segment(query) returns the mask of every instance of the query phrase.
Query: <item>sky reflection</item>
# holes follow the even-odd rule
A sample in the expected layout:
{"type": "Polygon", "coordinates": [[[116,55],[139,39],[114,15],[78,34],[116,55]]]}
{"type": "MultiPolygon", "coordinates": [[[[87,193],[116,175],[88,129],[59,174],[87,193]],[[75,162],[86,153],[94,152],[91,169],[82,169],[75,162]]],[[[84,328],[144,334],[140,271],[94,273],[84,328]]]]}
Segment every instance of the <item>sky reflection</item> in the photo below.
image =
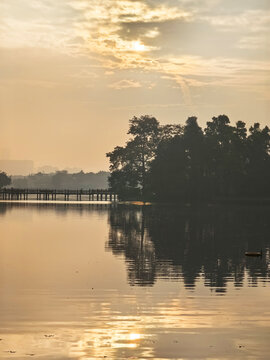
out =
{"type": "MultiPolygon", "coordinates": [[[[198,216],[173,210],[177,225],[173,221],[172,213],[166,208],[167,215],[171,217],[172,222],[160,223],[159,210],[148,207],[144,215],[144,234],[142,239],[141,223],[142,208],[132,207],[85,206],[83,210],[73,205],[60,207],[54,206],[1,204],[0,279],[0,357],[4,359],[37,357],[51,360],[78,359],[85,360],[101,358],[116,359],[141,358],[168,359],[172,358],[195,359],[269,359],[269,302],[268,261],[266,257],[252,264],[242,256],[242,250],[247,245],[253,245],[254,231],[263,246],[268,247],[267,209],[260,216],[262,226],[253,228],[254,223],[248,222],[247,232],[243,226],[250,217],[243,211],[238,220],[227,223],[222,237],[219,231],[219,218],[226,219],[226,211],[203,212],[204,216],[198,222],[198,216]],[[202,245],[208,247],[208,258],[200,250],[200,257],[188,257],[201,235],[200,226],[207,229],[210,223],[215,234],[209,245],[207,230],[202,245]],[[232,229],[235,235],[232,243],[227,241],[224,255],[221,245],[223,238],[228,239],[232,229]],[[239,248],[236,258],[229,249],[237,239],[239,248]],[[157,221],[161,225],[155,233],[152,227],[157,221]],[[164,244],[162,231],[169,235],[164,244]],[[214,268],[207,264],[212,262],[209,253],[213,258],[214,268]],[[191,277],[188,272],[192,273],[195,280],[190,283],[191,277]],[[182,235],[182,223],[187,231],[182,235]],[[184,261],[178,254],[185,253],[184,261]],[[168,234],[168,224],[173,231],[168,234]],[[149,276],[149,272],[154,270],[154,276],[149,276]],[[60,211],[66,216],[57,216],[60,211]]],[[[229,219],[236,219],[237,212],[229,219]]],[[[261,210],[252,210],[258,215],[261,210]]]]}
{"type": "MultiPolygon", "coordinates": [[[[138,288],[132,295],[130,290],[124,293],[116,290],[112,292],[100,290],[90,296],[83,292],[69,292],[47,297],[46,308],[42,303],[43,296],[35,291],[29,294],[27,311],[23,306],[20,311],[26,311],[29,321],[18,319],[12,321],[7,313],[1,313],[1,336],[0,351],[17,351],[12,356],[24,359],[30,353],[50,359],[92,359],[105,357],[119,359],[123,359],[131,357],[140,358],[148,357],[158,359],[179,358],[179,351],[184,359],[206,359],[204,357],[226,359],[243,359],[248,355],[267,360],[268,352],[269,312],[267,312],[269,299],[268,289],[261,289],[258,302],[258,293],[252,288],[247,288],[245,292],[245,300],[233,293],[228,297],[189,296],[187,292],[172,291],[166,294],[160,291],[149,293],[146,299],[143,289],[138,288]],[[46,316],[50,321],[45,321],[39,315],[34,321],[32,314],[31,305],[46,316]],[[100,303],[101,297],[108,304],[104,307],[100,303]],[[252,306],[256,300],[257,309],[252,306]],[[131,299],[134,305],[130,306],[131,299]],[[53,313],[58,309],[58,314],[53,313]]],[[[19,292],[21,304],[25,300],[25,292],[19,292]]],[[[8,307],[12,307],[12,298],[8,307]]]]}

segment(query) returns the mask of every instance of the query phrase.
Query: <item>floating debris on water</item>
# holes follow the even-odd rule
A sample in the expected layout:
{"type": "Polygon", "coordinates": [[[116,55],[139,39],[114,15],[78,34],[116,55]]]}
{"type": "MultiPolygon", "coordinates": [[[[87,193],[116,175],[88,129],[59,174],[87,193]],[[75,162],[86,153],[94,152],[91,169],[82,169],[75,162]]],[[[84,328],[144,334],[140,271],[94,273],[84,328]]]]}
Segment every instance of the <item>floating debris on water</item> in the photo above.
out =
{"type": "Polygon", "coordinates": [[[245,255],[248,256],[262,256],[262,251],[252,251],[254,252],[250,251],[252,252],[245,252],[245,255]]]}

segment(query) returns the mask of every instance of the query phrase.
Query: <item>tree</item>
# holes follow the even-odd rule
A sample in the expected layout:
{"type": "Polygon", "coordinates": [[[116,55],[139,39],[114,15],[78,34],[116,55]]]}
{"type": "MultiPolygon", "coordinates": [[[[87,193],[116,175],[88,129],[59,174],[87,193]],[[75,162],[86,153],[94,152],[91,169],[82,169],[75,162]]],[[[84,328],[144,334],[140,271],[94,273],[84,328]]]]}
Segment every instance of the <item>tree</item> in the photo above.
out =
{"type": "Polygon", "coordinates": [[[180,135],[160,142],[157,150],[155,159],[151,162],[150,179],[150,187],[155,198],[160,201],[181,201],[185,200],[186,182],[186,170],[188,161],[183,139],[180,135]]]}
{"type": "Polygon", "coordinates": [[[259,195],[270,195],[269,187],[270,177],[270,131],[266,125],[262,130],[259,123],[255,123],[249,130],[250,134],[247,138],[247,186],[250,192],[251,193],[259,195]]]}
{"type": "Polygon", "coordinates": [[[198,199],[202,193],[201,188],[203,184],[202,178],[204,171],[203,131],[198,125],[196,117],[188,117],[185,127],[181,127],[181,131],[172,134],[173,136],[163,138],[159,145],[156,153],[156,157],[151,164],[151,187],[155,195],[159,200],[170,201],[189,201],[193,199],[198,199]]]}
{"type": "Polygon", "coordinates": [[[11,184],[11,177],[7,176],[8,175],[4,172],[0,172],[0,188],[2,188],[3,187],[11,184]]]}
{"type": "Polygon", "coordinates": [[[67,180],[68,176],[68,172],[65,170],[61,170],[63,171],[56,171],[56,172],[52,177],[51,181],[54,188],[59,189],[64,185],[65,187],[67,180]]]}
{"type": "Polygon", "coordinates": [[[172,139],[173,137],[183,135],[184,129],[184,128],[182,125],[178,124],[165,124],[167,125],[160,126],[159,140],[161,141],[168,140],[172,139]]]}
{"type": "Polygon", "coordinates": [[[213,117],[211,122],[207,122],[207,126],[205,130],[206,154],[208,166],[208,183],[211,183],[212,193],[213,196],[219,196],[228,195],[230,191],[230,176],[231,170],[230,168],[233,161],[234,155],[232,151],[232,143],[234,135],[234,128],[228,124],[230,124],[229,118],[225,115],[220,115],[217,117],[213,117]]]}
{"type": "Polygon", "coordinates": [[[157,145],[159,141],[160,131],[159,123],[154,117],[147,115],[139,117],[133,117],[130,121],[129,131],[128,132],[132,137],[126,144],[124,147],[117,146],[113,151],[106,154],[110,161],[110,168],[111,174],[109,178],[109,184],[111,189],[117,192],[120,198],[133,198],[134,196],[138,197],[139,193],[145,200],[147,185],[147,174],[149,170],[150,163],[154,156],[157,145]]]}
{"type": "Polygon", "coordinates": [[[184,128],[183,139],[187,160],[186,165],[186,177],[187,181],[186,186],[187,195],[190,200],[195,199],[199,199],[203,193],[202,188],[204,185],[203,179],[205,162],[205,152],[203,131],[199,126],[197,122],[197,117],[193,116],[194,117],[190,117],[186,120],[186,124],[184,128]]]}
{"type": "Polygon", "coordinates": [[[156,119],[148,116],[133,118],[130,122],[129,134],[133,136],[124,147],[116,147],[113,152],[107,154],[110,158],[111,168],[110,187],[124,198],[150,198],[162,201],[176,201],[187,202],[210,201],[220,198],[230,198],[258,196],[270,196],[270,130],[267,126],[261,129],[260,124],[256,122],[247,132],[246,125],[243,121],[238,121],[233,127],[227,115],[219,115],[208,122],[204,131],[199,127],[196,117],[188,117],[185,126],[177,125],[168,125],[160,126],[156,119]]]}

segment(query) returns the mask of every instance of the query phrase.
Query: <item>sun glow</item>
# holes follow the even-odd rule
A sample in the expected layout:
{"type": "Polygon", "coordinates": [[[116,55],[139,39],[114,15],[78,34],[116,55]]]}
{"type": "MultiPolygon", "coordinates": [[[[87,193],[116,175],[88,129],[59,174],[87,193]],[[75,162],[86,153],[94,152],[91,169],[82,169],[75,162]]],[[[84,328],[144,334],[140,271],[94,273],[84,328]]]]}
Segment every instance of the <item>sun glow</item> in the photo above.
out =
{"type": "Polygon", "coordinates": [[[139,41],[133,41],[132,44],[132,50],[137,51],[145,51],[146,49],[145,45],[143,44],[139,41]]]}
{"type": "Polygon", "coordinates": [[[129,336],[130,340],[134,340],[132,341],[137,340],[141,339],[141,335],[136,333],[131,333],[129,336]]]}

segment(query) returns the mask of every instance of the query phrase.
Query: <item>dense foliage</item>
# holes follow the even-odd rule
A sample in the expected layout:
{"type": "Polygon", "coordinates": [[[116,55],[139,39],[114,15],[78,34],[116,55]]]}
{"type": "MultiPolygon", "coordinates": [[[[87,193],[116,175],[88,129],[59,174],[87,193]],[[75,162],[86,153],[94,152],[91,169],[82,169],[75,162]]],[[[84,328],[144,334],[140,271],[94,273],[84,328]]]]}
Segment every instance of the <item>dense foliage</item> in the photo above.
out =
{"type": "Polygon", "coordinates": [[[65,171],[57,171],[57,172],[48,174],[42,173],[33,174],[28,176],[12,176],[12,181],[11,186],[15,188],[24,188],[57,189],[90,189],[88,188],[97,189],[106,189],[108,185],[107,181],[109,173],[107,172],[101,171],[97,173],[84,173],[83,171],[76,173],[69,173],[65,171]]]}
{"type": "Polygon", "coordinates": [[[230,125],[230,119],[225,115],[221,115],[208,122],[204,130],[198,125],[196,117],[189,117],[184,126],[176,125],[161,126],[155,118],[149,116],[135,117],[130,121],[129,134],[133,135],[124,147],[117,147],[111,152],[107,154],[111,162],[109,183],[112,190],[116,191],[122,199],[135,199],[167,201],[206,201],[218,198],[255,197],[270,196],[270,154],[270,131],[267,126],[261,129],[260,124],[256,123],[247,130],[245,122],[238,121],[235,126],[230,125]]]}
{"type": "Polygon", "coordinates": [[[0,188],[1,188],[10,184],[11,182],[11,178],[8,176],[7,175],[5,172],[0,172],[0,188]]]}

